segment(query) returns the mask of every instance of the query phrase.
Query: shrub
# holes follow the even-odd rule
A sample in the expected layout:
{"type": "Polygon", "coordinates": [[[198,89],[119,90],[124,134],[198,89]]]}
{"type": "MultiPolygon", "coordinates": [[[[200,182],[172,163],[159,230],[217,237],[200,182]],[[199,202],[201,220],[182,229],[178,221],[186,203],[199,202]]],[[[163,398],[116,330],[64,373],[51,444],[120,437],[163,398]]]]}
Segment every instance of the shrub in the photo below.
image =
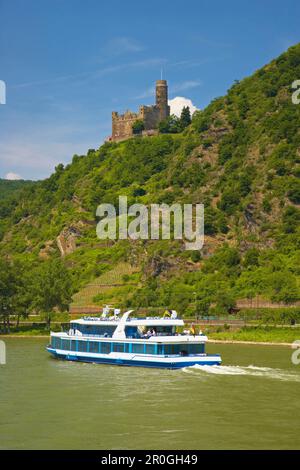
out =
{"type": "Polygon", "coordinates": [[[300,204],[300,181],[298,180],[293,180],[290,184],[290,188],[287,194],[290,201],[296,204],[300,204]]]}
{"type": "Polygon", "coordinates": [[[143,120],[136,120],[132,125],[132,130],[134,134],[138,134],[142,132],[145,128],[145,125],[143,120]]]}

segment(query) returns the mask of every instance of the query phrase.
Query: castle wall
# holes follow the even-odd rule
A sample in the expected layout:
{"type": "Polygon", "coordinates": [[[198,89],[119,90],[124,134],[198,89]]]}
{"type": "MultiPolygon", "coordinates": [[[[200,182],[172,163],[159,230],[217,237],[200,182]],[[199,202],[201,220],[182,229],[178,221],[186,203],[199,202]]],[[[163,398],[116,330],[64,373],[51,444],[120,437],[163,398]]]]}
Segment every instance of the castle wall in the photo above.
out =
{"type": "Polygon", "coordinates": [[[160,121],[160,111],[158,107],[154,105],[155,106],[142,106],[140,107],[139,118],[143,120],[145,125],[145,130],[149,130],[157,128],[160,121]]]}
{"type": "Polygon", "coordinates": [[[129,137],[133,135],[132,128],[133,123],[139,118],[137,113],[133,113],[128,111],[122,115],[115,112],[112,113],[112,139],[116,141],[117,140],[121,140],[129,137]]]}

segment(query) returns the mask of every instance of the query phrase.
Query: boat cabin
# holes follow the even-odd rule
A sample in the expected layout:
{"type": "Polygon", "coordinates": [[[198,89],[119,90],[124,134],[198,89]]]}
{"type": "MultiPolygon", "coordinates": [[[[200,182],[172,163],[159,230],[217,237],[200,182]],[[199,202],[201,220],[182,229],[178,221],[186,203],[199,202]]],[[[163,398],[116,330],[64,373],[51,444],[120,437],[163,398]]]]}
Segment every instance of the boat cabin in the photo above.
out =
{"type": "MultiPolygon", "coordinates": [[[[140,326],[126,325],[125,330],[126,338],[135,338],[137,339],[145,337],[154,336],[170,336],[175,335],[176,331],[176,326],[172,325],[152,325],[146,326],[144,325],[140,326]]],[[[116,328],[116,325],[110,324],[85,324],[73,322],[68,334],[74,335],[106,337],[111,338],[116,328]]]]}
{"type": "MultiPolygon", "coordinates": [[[[181,319],[159,318],[134,318],[128,319],[125,325],[125,332],[126,338],[133,339],[149,338],[151,336],[173,336],[177,333],[176,328],[179,326],[183,326],[183,322],[181,319]]],[[[115,331],[119,323],[119,320],[112,318],[111,320],[92,317],[81,319],[70,321],[69,335],[84,336],[96,336],[102,338],[112,338],[115,331]]]]}

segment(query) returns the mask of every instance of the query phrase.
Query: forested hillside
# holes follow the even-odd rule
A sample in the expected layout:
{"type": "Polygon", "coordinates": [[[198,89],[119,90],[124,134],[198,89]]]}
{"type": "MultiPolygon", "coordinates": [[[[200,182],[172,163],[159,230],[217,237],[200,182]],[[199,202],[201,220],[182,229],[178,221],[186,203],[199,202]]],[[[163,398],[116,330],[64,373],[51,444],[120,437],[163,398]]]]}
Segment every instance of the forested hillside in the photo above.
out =
{"type": "Polygon", "coordinates": [[[35,184],[33,182],[24,180],[11,180],[1,179],[0,177],[0,199],[4,199],[12,194],[16,191],[21,189],[27,185],[31,184],[35,184]]]}
{"type": "Polygon", "coordinates": [[[233,85],[226,96],[215,99],[206,109],[195,113],[191,124],[182,133],[132,139],[119,143],[107,143],[83,156],[75,155],[68,166],[59,165],[48,179],[24,187],[15,198],[0,202],[0,254],[6,262],[24,266],[32,279],[61,258],[71,276],[71,290],[76,293],[73,300],[77,305],[115,303],[121,306],[162,306],[177,308],[180,312],[219,313],[228,311],[238,299],[260,295],[275,302],[293,303],[300,300],[300,236],[300,105],[292,104],[292,82],[300,77],[300,45],[297,45],[249,77],[233,85]],[[104,201],[118,205],[118,195],[127,195],[130,203],[205,203],[205,244],[201,252],[186,251],[181,241],[103,241],[96,238],[96,207],[104,201]]]}

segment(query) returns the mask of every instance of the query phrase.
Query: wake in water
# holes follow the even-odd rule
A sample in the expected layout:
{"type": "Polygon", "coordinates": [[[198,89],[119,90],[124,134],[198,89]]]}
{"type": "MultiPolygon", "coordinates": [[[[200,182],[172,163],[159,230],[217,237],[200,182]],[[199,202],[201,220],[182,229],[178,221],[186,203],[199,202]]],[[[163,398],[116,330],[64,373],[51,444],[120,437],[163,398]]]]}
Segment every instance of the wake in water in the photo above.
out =
{"type": "Polygon", "coordinates": [[[220,366],[198,365],[193,366],[184,368],[183,372],[191,374],[197,374],[201,373],[217,375],[235,375],[256,376],[260,376],[264,378],[276,379],[284,381],[289,381],[300,382],[300,376],[299,372],[287,371],[282,369],[278,369],[265,367],[259,367],[251,365],[247,366],[220,366]]]}

